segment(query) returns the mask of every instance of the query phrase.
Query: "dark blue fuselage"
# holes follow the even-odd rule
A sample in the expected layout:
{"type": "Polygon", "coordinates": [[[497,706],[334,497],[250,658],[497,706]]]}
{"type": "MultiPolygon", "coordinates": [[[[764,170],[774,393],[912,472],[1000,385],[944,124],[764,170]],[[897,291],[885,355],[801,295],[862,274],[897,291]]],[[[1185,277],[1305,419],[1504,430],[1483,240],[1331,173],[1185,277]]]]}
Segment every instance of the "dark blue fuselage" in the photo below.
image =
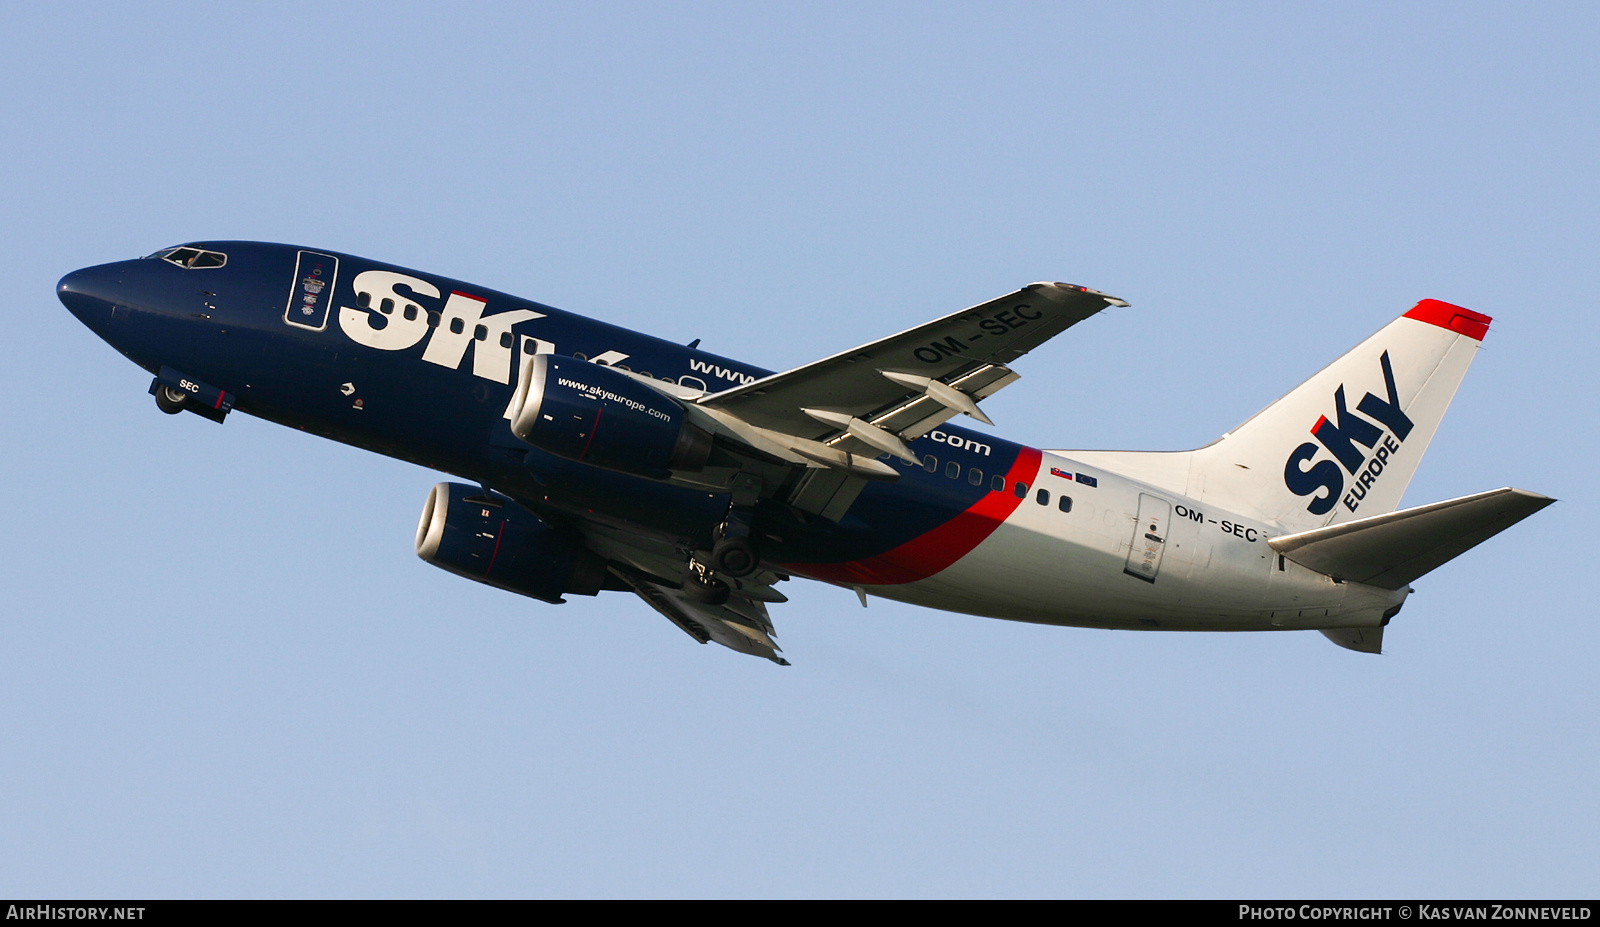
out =
{"type": "MultiPolygon", "coordinates": [[[[597,468],[534,449],[512,435],[505,415],[522,355],[550,353],[603,363],[713,393],[762,377],[769,371],[481,287],[338,253],[263,242],[201,242],[145,258],[86,268],[63,277],[57,295],[81,322],[152,374],[165,369],[230,394],[235,408],[269,420],[475,481],[518,499],[541,514],[621,525],[690,549],[707,546],[730,497],[597,468]]],[[[898,483],[871,482],[838,523],[765,502],[760,515],[767,559],[805,571],[805,564],[845,564],[880,556],[947,523],[991,493],[1012,490],[993,478],[1011,470],[1021,446],[948,426],[911,444],[927,465],[913,466],[889,458],[902,475],[898,483]]]]}

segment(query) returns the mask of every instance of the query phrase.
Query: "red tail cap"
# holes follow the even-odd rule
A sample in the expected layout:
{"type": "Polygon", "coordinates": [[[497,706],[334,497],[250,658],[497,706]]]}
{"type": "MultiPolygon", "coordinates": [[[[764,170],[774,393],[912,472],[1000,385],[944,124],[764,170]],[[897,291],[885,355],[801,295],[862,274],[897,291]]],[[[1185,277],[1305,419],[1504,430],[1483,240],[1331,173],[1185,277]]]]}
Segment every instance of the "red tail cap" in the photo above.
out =
{"type": "Polygon", "coordinates": [[[1492,320],[1489,316],[1467,309],[1437,300],[1427,299],[1420,302],[1404,315],[1406,317],[1451,330],[1481,342],[1492,320]]]}

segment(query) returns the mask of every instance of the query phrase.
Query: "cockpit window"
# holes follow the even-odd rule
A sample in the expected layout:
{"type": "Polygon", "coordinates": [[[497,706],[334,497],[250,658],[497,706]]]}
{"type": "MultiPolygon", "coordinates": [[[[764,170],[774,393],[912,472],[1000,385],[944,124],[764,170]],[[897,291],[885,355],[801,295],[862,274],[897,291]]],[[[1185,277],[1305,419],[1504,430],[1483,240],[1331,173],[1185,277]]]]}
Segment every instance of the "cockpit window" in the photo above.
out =
{"type": "Polygon", "coordinates": [[[186,269],[201,269],[223,267],[228,259],[225,253],[190,247],[177,247],[155,252],[147,257],[158,258],[186,269]]]}

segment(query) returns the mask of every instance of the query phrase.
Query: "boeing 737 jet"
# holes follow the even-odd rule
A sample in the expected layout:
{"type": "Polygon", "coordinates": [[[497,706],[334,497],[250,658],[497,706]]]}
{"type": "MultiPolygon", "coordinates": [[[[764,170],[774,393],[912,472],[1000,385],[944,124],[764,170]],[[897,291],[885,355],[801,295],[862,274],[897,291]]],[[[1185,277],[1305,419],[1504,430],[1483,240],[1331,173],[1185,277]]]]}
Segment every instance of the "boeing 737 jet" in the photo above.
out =
{"type": "Polygon", "coordinates": [[[918,605],[996,618],[1079,627],[1200,631],[1318,630],[1340,646],[1374,654],[1417,578],[1554,501],[1511,487],[1397,511],[1400,500],[1490,324],[1487,315],[1426,299],[1264,410],[1208,446],[1188,452],[1045,451],[951,424],[960,415],[991,425],[979,403],[1019,378],[1011,365],[1050,338],[1121,300],[1082,286],[1042,282],[888,337],[779,373],[470,284],[343,254],[279,244],[221,241],[166,248],[146,257],[77,270],[61,279],[57,296],[91,330],[155,378],[149,388],[161,410],[221,421],[236,410],[460,477],[429,492],[415,539],[420,558],[458,575],[549,603],[605,591],[631,592],[693,637],[782,663],[767,606],[787,600],[777,586],[795,575],[918,605]]]}

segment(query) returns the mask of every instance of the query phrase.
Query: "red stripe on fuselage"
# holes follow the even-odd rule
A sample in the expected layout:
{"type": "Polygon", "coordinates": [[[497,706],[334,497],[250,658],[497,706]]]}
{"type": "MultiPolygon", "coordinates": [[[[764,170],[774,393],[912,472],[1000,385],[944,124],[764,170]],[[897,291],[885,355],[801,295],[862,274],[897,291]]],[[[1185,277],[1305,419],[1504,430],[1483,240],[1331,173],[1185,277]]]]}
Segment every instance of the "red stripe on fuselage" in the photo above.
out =
{"type": "Polygon", "coordinates": [[[915,582],[937,574],[965,556],[991,535],[1024,501],[1012,491],[1015,483],[1032,484],[1038,476],[1042,458],[1040,450],[1024,447],[1006,476],[1007,490],[987,492],[979,501],[944,524],[883,554],[857,561],[835,564],[794,564],[789,567],[793,571],[819,580],[848,585],[888,585],[915,582]]]}
{"type": "Polygon", "coordinates": [[[1489,316],[1467,309],[1437,300],[1428,299],[1420,302],[1404,315],[1409,318],[1451,330],[1481,342],[1492,320],[1489,316]]]}

